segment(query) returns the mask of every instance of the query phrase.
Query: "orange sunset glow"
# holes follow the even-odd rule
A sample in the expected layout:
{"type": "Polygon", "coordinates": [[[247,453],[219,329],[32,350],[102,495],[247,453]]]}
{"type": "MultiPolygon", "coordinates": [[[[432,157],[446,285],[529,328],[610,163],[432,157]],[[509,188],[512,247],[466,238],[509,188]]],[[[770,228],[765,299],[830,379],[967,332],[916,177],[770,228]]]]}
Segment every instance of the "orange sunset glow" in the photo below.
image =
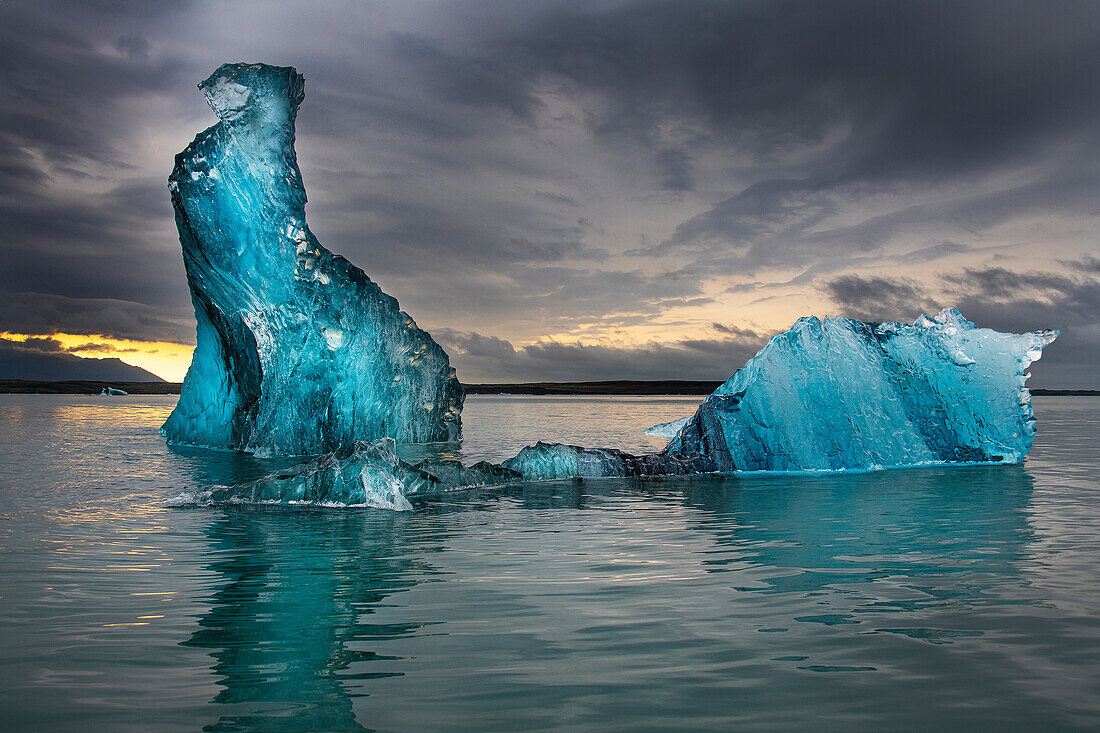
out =
{"type": "Polygon", "coordinates": [[[27,334],[0,332],[0,338],[18,342],[33,338],[53,339],[60,342],[65,352],[84,358],[117,358],[128,364],[140,367],[170,382],[181,382],[190,364],[194,347],[175,343],[126,340],[97,335],[60,333],[48,334],[27,334]]]}

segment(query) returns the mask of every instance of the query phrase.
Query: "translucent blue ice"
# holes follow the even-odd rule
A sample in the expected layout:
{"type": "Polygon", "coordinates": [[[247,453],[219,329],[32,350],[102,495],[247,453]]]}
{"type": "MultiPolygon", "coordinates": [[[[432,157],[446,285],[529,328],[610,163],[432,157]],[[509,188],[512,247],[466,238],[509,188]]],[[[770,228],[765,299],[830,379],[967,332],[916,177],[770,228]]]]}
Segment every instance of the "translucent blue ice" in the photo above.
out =
{"type": "Polygon", "coordinates": [[[832,471],[956,463],[1015,463],[1022,460],[1030,448],[1036,432],[1026,384],[1026,369],[1057,336],[1056,330],[1011,335],[977,327],[954,309],[946,309],[933,318],[922,316],[912,324],[871,324],[843,318],[802,318],[789,330],[777,336],[703,402],[696,413],[671,441],[665,452],[674,455],[705,455],[713,459],[719,471],[832,471]]]}
{"type": "Polygon", "coordinates": [[[220,121],[205,131],[177,156],[169,185],[197,322],[197,347],[176,408],[161,429],[171,443],[276,455],[314,455],[386,436],[408,443],[458,440],[463,393],[445,352],[357,267],[321,246],[305,224],[306,195],[294,150],[296,112],[304,97],[304,78],[291,68],[252,64],[224,65],[199,86],[220,121]]]}
{"type": "Polygon", "coordinates": [[[525,448],[515,457],[499,465],[483,461],[467,467],[455,460],[426,460],[411,465],[397,457],[395,442],[388,437],[371,442],[359,442],[245,483],[215,487],[199,492],[182,494],[166,503],[173,506],[236,504],[341,507],[370,507],[403,511],[411,509],[410,497],[432,493],[546,480],[662,475],[687,475],[714,472],[714,464],[706,458],[653,454],[637,456],[612,449],[587,449],[570,445],[538,443],[525,448]]]}
{"type": "Polygon", "coordinates": [[[550,480],[573,478],[596,478],[671,475],[685,475],[715,472],[715,463],[705,455],[670,454],[654,454],[634,455],[615,449],[587,448],[557,443],[551,444],[539,442],[532,446],[525,447],[514,457],[502,462],[504,467],[514,471],[527,481],[550,480]]]}
{"type": "Polygon", "coordinates": [[[359,442],[249,482],[226,486],[217,486],[196,494],[182,494],[166,503],[176,506],[220,504],[275,504],[338,507],[370,507],[402,511],[412,509],[407,497],[422,492],[441,489],[437,480],[401,461],[397,456],[393,438],[385,438],[370,442],[359,442]]]}
{"type": "Polygon", "coordinates": [[[1029,450],[1036,432],[1025,370],[1058,335],[1054,330],[1011,335],[977,327],[949,308],[933,318],[922,317],[912,324],[872,324],[841,318],[803,318],[771,342],[702,403],[693,417],[656,427],[661,432],[679,429],[663,452],[638,456],[618,450],[538,442],[499,465],[483,462],[467,467],[456,461],[423,461],[413,466],[397,460],[392,441],[356,445],[249,484],[219,488],[200,497],[180,497],[177,503],[232,501],[372,506],[397,509],[410,508],[406,496],[465,488],[547,480],[762,472],[838,472],[925,465],[1019,463],[1029,450]]]}

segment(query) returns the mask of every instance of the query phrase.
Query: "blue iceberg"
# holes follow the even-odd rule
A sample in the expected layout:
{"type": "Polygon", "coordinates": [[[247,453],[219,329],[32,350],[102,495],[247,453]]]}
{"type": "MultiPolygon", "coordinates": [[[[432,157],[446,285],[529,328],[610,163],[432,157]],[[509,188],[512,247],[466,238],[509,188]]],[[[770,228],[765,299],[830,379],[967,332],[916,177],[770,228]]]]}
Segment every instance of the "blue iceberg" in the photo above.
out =
{"type": "Polygon", "coordinates": [[[294,150],[296,112],[304,97],[304,78],[292,68],[253,64],[226,64],[199,85],[219,120],[177,155],[169,183],[197,324],[197,346],[176,407],[161,429],[170,443],[250,452],[262,455],[315,455],[387,436],[408,444],[460,439],[463,393],[444,350],[357,267],[321,246],[305,222],[306,195],[294,150]]]}
{"type": "Polygon", "coordinates": [[[932,319],[923,315],[912,324],[862,322],[845,318],[803,318],[777,336],[703,402],[693,416],[647,429],[646,434],[672,437],[667,447],[659,454],[633,456],[611,449],[590,449],[543,443],[528,447],[502,464],[531,480],[598,477],[757,472],[841,472],[928,465],[1019,463],[1029,451],[1036,433],[1025,370],[1059,334],[1052,330],[1013,335],[977,327],[954,309],[945,309],[932,319]]]}
{"type": "Polygon", "coordinates": [[[468,467],[454,460],[426,460],[411,466],[397,458],[393,440],[358,443],[248,484],[216,488],[199,496],[181,496],[175,503],[245,502],[410,509],[409,496],[452,490],[550,480],[779,472],[836,472],[947,464],[1000,464],[1020,462],[1031,447],[1036,431],[1026,383],[1028,367],[1057,336],[1056,330],[1012,335],[979,328],[951,308],[932,318],[923,316],[912,324],[871,324],[843,318],[804,318],[769,343],[702,403],[692,417],[655,427],[650,434],[675,433],[662,453],[634,455],[617,450],[537,442],[500,464],[481,462],[468,467]]]}
{"type": "Polygon", "coordinates": [[[444,350],[359,269],[321,246],[305,224],[306,197],[294,149],[296,112],[304,97],[304,80],[293,68],[251,64],[224,65],[199,85],[219,120],[177,155],[169,185],[197,322],[197,346],[177,405],[162,428],[170,443],[275,455],[320,455],[293,468],[241,486],[217,487],[196,500],[355,505],[407,509],[410,494],[538,480],[778,471],[845,471],[939,464],[1015,463],[1024,459],[1036,434],[1025,370],[1057,336],[1056,330],[1011,335],[977,327],[952,308],[908,324],[863,322],[842,318],[804,318],[775,338],[703,402],[692,417],[649,428],[648,433],[672,438],[663,452],[639,456],[608,449],[537,443],[501,464],[425,461],[412,466],[398,459],[394,444],[460,440],[463,393],[444,350]]]}
{"type": "Polygon", "coordinates": [[[954,309],[945,309],[932,319],[923,315],[912,324],[889,323],[871,324],[844,318],[802,318],[789,330],[777,336],[705,400],[694,415],[671,440],[666,455],[707,455],[721,472],[758,471],[840,471],[940,464],[1015,463],[1022,460],[1030,448],[1036,432],[1025,370],[1058,335],[1054,330],[1011,335],[975,326],[954,309]]]}

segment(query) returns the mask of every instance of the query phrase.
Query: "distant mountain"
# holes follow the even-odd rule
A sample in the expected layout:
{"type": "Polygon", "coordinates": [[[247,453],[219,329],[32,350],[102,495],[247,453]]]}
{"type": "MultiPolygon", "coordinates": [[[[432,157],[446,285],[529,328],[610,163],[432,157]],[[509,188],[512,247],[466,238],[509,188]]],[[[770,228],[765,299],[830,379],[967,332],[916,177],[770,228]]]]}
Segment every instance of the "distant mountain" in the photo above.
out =
{"type": "Polygon", "coordinates": [[[144,369],[126,363],[117,358],[83,358],[65,353],[48,353],[12,347],[6,344],[0,344],[0,379],[15,379],[49,381],[72,380],[115,382],[164,382],[160,377],[144,369]]]}

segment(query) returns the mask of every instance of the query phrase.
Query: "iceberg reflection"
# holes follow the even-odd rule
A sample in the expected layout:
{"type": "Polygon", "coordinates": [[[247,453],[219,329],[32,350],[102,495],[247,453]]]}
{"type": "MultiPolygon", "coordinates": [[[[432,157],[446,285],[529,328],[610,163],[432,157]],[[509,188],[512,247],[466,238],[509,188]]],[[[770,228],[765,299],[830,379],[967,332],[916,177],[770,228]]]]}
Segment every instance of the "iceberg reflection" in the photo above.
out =
{"type": "Polygon", "coordinates": [[[388,596],[408,590],[435,572],[426,556],[439,548],[428,537],[416,539],[417,552],[394,552],[410,541],[405,515],[389,512],[306,512],[289,514],[258,510],[219,512],[205,530],[210,543],[208,569],[217,574],[217,586],[210,599],[212,607],[183,645],[208,649],[214,662],[211,668],[223,689],[212,702],[228,708],[207,730],[216,731],[275,727],[280,730],[366,730],[355,718],[351,700],[369,679],[402,675],[401,658],[373,653],[371,641],[414,635],[431,621],[412,619],[402,623],[370,624],[369,617],[388,596]]]}

